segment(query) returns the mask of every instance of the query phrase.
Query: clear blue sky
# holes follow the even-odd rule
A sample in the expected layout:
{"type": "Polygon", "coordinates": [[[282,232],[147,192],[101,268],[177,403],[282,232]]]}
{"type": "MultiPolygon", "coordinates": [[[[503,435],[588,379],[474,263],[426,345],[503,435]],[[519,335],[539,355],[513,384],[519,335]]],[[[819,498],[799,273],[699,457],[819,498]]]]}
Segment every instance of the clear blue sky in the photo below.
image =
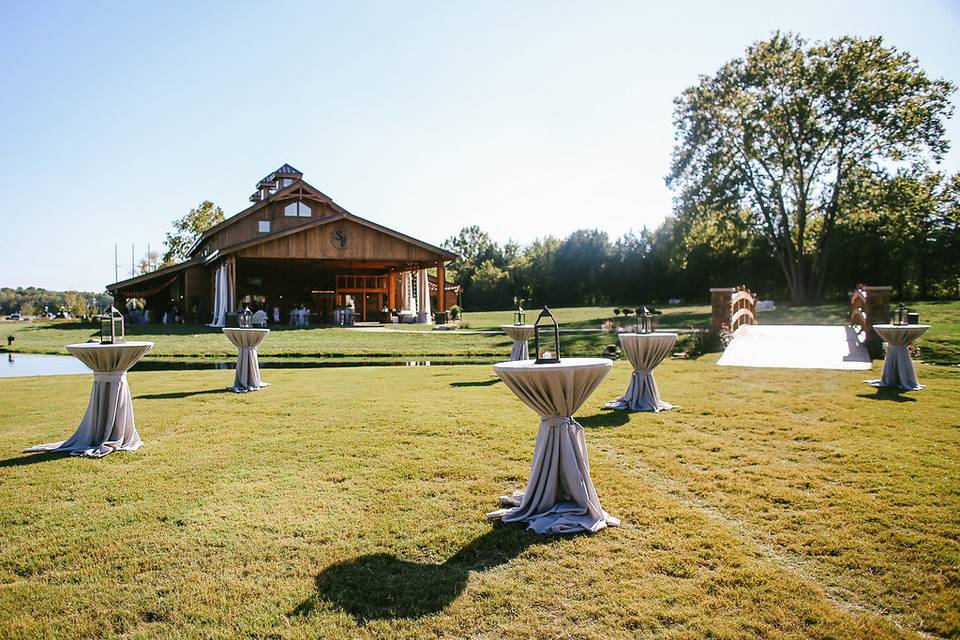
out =
{"type": "MultiPolygon", "coordinates": [[[[155,2],[0,3],[4,33],[0,43],[0,215],[2,219],[0,285],[99,290],[113,279],[113,243],[120,243],[121,275],[129,274],[131,243],[140,257],[148,244],[159,249],[170,222],[206,198],[220,204],[229,215],[244,208],[257,180],[286,161],[303,171],[307,180],[352,212],[437,245],[464,225],[479,224],[499,240],[531,241],[536,236],[595,226],[612,235],[658,225],[671,209],[671,194],[664,185],[672,143],[671,100],[685,88],[776,29],[791,30],[815,40],[844,34],[884,36],[888,43],[915,54],[929,74],[960,83],[960,2],[770,2],[442,2],[155,2]]],[[[943,167],[960,171],[960,151],[952,150],[943,167]]],[[[957,116],[949,123],[950,139],[960,146],[957,116]]]]}

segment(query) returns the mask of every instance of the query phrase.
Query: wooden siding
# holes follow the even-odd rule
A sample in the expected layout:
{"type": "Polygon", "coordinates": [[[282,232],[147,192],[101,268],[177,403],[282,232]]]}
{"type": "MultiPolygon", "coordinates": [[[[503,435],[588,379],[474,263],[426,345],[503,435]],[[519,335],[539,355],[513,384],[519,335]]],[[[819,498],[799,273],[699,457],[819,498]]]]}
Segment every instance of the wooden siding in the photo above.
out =
{"type": "Polygon", "coordinates": [[[352,261],[393,261],[405,263],[437,262],[438,255],[426,249],[347,219],[341,219],[243,249],[237,255],[243,258],[322,259],[352,261]],[[340,231],[346,239],[345,246],[341,247],[334,237],[340,231]]]}
{"type": "Polygon", "coordinates": [[[205,243],[210,247],[210,251],[227,247],[268,235],[259,231],[259,221],[271,221],[271,234],[298,226],[305,225],[320,219],[338,213],[328,204],[306,199],[302,201],[310,207],[312,211],[311,217],[292,217],[284,215],[284,208],[297,199],[286,199],[269,203],[262,209],[224,228],[211,236],[205,243]]]}

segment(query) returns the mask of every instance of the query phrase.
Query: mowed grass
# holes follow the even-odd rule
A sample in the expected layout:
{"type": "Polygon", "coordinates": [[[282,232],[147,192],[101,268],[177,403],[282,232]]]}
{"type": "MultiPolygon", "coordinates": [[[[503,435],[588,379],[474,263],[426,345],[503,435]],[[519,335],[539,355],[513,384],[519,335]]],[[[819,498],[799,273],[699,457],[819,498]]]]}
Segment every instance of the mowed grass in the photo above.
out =
{"type": "Polygon", "coordinates": [[[711,357],[664,363],[656,372],[662,395],[682,408],[654,415],[602,411],[599,405],[626,389],[630,368],[623,361],[577,414],[586,430],[592,474],[605,510],[623,519],[623,526],[593,535],[541,537],[484,519],[501,495],[525,486],[538,419],[482,366],[271,370],[264,377],[274,385],[258,394],[224,393],[231,371],[132,372],[129,377],[144,448],[95,461],[17,452],[27,445],[66,438],[80,419],[89,391],[89,376],[0,379],[0,637],[278,637],[282,638],[447,637],[881,638],[960,635],[960,373],[950,368],[919,365],[918,376],[929,388],[913,394],[881,394],[861,383],[867,373],[718,368],[711,357]]]}
{"type": "MultiPolygon", "coordinates": [[[[271,327],[272,333],[258,350],[265,357],[396,359],[497,360],[510,352],[511,341],[501,334],[432,331],[428,325],[387,326],[392,331],[376,331],[323,327],[297,329],[284,326],[271,327]]],[[[156,344],[148,358],[231,358],[236,351],[220,330],[202,325],[152,325],[129,326],[129,338],[152,341],[156,344]]],[[[31,353],[66,354],[65,344],[84,342],[98,334],[92,325],[69,321],[28,323],[0,322],[0,333],[16,337],[8,351],[31,353]]],[[[920,341],[920,359],[937,364],[960,364],[960,302],[925,302],[911,305],[932,328],[920,341]]],[[[809,307],[779,306],[774,312],[759,312],[758,319],[761,324],[846,324],[849,311],[846,305],[829,304],[809,307]]],[[[612,306],[561,308],[553,310],[562,328],[576,330],[599,329],[606,319],[625,327],[634,327],[635,318],[614,315],[612,306]]],[[[710,326],[710,307],[703,305],[664,306],[657,325],[664,330],[710,326]]],[[[571,356],[600,356],[607,345],[618,343],[613,333],[589,332],[564,335],[564,353],[571,356]]],[[[463,322],[470,330],[493,331],[513,322],[513,310],[465,313],[463,322]]],[[[539,310],[529,310],[527,321],[533,323],[539,310]]]]}

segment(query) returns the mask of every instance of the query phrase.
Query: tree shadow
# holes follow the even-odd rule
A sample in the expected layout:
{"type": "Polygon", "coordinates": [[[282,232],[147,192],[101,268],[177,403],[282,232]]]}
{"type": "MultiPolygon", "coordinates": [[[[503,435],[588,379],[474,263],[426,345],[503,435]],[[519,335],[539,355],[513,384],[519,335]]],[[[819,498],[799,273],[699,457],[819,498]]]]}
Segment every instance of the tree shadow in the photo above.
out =
{"type": "Polygon", "coordinates": [[[180,399],[192,396],[212,394],[221,394],[232,393],[231,389],[224,387],[220,388],[193,391],[173,392],[150,394],[144,394],[133,396],[133,399],[180,399]]]}
{"type": "Polygon", "coordinates": [[[556,539],[528,532],[521,526],[496,524],[491,531],[477,538],[441,564],[426,564],[401,559],[386,553],[370,554],[332,565],[315,577],[316,593],[295,608],[289,616],[307,616],[322,601],[332,604],[359,621],[383,619],[412,619],[440,612],[458,598],[465,589],[469,573],[473,571],[484,571],[509,562],[533,544],[548,544],[556,539]]]}
{"type": "Polygon", "coordinates": [[[36,452],[28,455],[2,460],[0,460],[0,468],[9,468],[34,464],[43,462],[47,462],[72,457],[70,452],[61,452],[36,452]]]}
{"type": "Polygon", "coordinates": [[[611,428],[623,426],[629,422],[629,417],[631,412],[623,410],[610,410],[605,412],[583,417],[576,417],[577,421],[585,428],[611,428]]]}
{"type": "Polygon", "coordinates": [[[883,400],[903,403],[904,402],[916,402],[917,398],[904,395],[905,391],[888,388],[877,388],[876,394],[866,393],[858,394],[857,397],[873,400],[883,400]]]}
{"type": "Polygon", "coordinates": [[[450,383],[450,387],[482,387],[491,386],[500,382],[500,378],[496,377],[488,380],[479,381],[463,382],[454,382],[450,383]]]}

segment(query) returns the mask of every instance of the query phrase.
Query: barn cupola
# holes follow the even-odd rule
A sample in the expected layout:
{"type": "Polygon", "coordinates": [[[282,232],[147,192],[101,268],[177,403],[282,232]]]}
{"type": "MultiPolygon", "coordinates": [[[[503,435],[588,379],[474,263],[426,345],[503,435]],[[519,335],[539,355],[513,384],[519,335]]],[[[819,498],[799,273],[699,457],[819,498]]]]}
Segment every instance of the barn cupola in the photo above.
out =
{"type": "Polygon", "coordinates": [[[266,199],[278,191],[300,180],[303,174],[289,164],[285,164],[261,180],[256,185],[257,191],[249,197],[250,201],[255,203],[266,199]]]}

